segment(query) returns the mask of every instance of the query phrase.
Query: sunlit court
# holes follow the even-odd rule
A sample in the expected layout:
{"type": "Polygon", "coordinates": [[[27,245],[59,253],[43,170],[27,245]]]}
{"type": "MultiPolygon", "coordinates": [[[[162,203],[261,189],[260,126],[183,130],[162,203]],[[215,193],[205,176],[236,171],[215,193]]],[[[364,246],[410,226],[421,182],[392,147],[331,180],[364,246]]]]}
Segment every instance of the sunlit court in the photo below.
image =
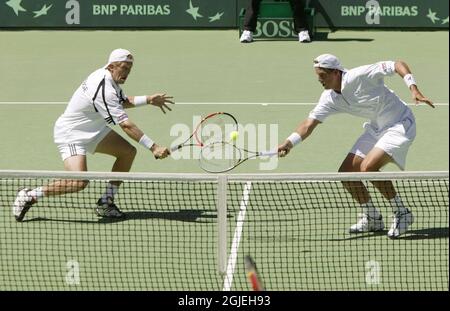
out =
{"type": "Polygon", "coordinates": [[[421,1],[382,3],[369,14],[363,1],[306,1],[305,28],[294,24],[290,5],[263,0],[254,32],[245,27],[250,1],[238,0],[225,4],[202,0],[115,1],[102,5],[86,1],[0,1],[0,111],[1,121],[0,194],[0,290],[103,291],[252,291],[448,291],[448,196],[449,142],[448,3],[421,1]],[[400,140],[389,141],[389,135],[400,135],[400,140]],[[258,268],[248,265],[250,257],[258,268]]]}

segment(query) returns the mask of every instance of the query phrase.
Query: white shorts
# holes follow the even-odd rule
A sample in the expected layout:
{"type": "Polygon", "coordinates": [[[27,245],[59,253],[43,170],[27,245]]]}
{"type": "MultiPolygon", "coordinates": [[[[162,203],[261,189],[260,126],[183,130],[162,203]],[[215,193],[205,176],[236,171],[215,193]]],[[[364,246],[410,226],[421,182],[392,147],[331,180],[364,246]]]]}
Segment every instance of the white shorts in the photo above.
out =
{"type": "Polygon", "coordinates": [[[96,135],[94,139],[87,143],[82,144],[80,143],[61,143],[56,145],[61,155],[63,161],[72,156],[79,155],[86,155],[88,152],[92,154],[95,152],[97,146],[106,136],[112,129],[106,126],[98,135],[96,135]]]}
{"type": "Polygon", "coordinates": [[[416,135],[416,126],[414,116],[410,114],[400,122],[393,125],[393,126],[378,133],[369,123],[364,123],[365,132],[361,135],[352,148],[350,152],[351,153],[363,158],[375,147],[382,149],[390,156],[391,156],[397,166],[402,170],[405,168],[406,158],[408,150],[416,135]]]}

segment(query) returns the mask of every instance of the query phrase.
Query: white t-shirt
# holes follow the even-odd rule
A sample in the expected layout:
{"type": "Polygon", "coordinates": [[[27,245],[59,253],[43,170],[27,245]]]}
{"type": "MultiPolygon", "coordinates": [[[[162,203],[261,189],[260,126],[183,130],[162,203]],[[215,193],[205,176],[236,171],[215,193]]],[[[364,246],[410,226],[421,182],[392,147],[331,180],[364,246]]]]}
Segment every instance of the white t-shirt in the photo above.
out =
{"type": "Polygon", "coordinates": [[[94,140],[98,134],[102,132],[109,124],[116,125],[129,119],[123,108],[123,103],[127,98],[121,89],[113,80],[110,72],[104,68],[100,68],[91,74],[87,78],[74,93],[64,113],[58,119],[55,124],[54,131],[54,141],[58,144],[64,143],[71,144],[86,144],[94,140]]]}
{"type": "Polygon", "coordinates": [[[384,61],[373,64],[357,67],[343,72],[342,77],[341,90],[341,94],[337,93],[333,90],[325,90],[320,97],[319,102],[309,114],[309,118],[315,119],[322,122],[330,115],[338,113],[347,113],[369,119],[371,128],[377,132],[383,130],[402,120],[407,116],[412,113],[410,108],[391,90],[384,83],[384,76],[395,75],[395,62],[391,61],[384,61]]]}

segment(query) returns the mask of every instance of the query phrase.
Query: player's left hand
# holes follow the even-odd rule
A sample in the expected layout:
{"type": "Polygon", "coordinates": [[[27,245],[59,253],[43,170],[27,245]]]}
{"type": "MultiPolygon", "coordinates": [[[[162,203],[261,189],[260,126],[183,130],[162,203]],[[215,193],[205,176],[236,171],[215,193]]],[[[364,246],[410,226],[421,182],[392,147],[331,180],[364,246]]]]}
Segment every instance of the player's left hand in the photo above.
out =
{"type": "Polygon", "coordinates": [[[423,102],[427,104],[433,108],[435,108],[431,100],[422,95],[420,91],[419,91],[417,87],[416,87],[412,89],[412,97],[416,104],[420,103],[418,102],[423,102]]]}
{"type": "Polygon", "coordinates": [[[163,93],[165,94],[156,94],[149,96],[150,104],[158,107],[163,111],[161,112],[166,113],[165,108],[170,111],[171,111],[171,108],[166,105],[166,103],[175,104],[172,99],[174,98],[171,96],[167,96],[167,94],[163,93]]]}

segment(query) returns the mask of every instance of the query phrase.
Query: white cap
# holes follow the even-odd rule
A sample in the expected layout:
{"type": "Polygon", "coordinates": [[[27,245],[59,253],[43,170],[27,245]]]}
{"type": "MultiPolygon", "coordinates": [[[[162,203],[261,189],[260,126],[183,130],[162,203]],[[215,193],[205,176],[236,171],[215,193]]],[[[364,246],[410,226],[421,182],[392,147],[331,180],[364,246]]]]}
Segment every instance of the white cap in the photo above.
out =
{"type": "Polygon", "coordinates": [[[344,67],[341,64],[338,58],[335,56],[331,54],[324,54],[320,55],[314,59],[314,66],[315,68],[319,68],[336,69],[341,71],[345,71],[344,67]]]}
{"type": "Polygon", "coordinates": [[[131,62],[132,64],[133,60],[134,60],[132,55],[131,52],[125,49],[120,49],[120,48],[112,51],[109,57],[107,66],[108,65],[114,62],[131,62]]]}

